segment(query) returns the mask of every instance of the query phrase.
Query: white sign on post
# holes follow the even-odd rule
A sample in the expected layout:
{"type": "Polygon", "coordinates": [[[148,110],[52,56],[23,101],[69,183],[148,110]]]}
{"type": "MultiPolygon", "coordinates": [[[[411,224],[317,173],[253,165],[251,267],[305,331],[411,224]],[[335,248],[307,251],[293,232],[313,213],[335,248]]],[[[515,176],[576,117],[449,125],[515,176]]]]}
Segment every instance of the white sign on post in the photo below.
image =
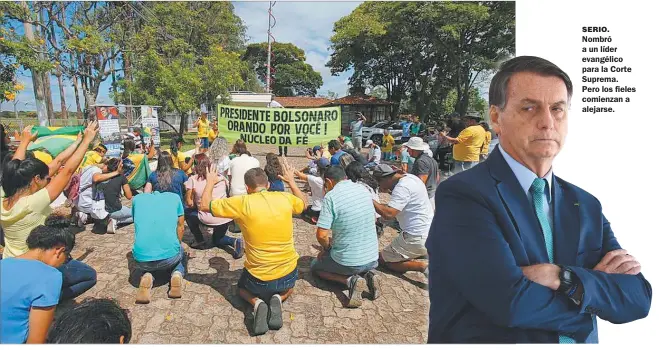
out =
{"type": "Polygon", "coordinates": [[[150,144],[152,139],[156,147],[160,147],[160,138],[159,125],[157,111],[154,107],[148,106],[141,106],[141,114],[142,126],[144,134],[144,141],[146,145],[150,144]]]}

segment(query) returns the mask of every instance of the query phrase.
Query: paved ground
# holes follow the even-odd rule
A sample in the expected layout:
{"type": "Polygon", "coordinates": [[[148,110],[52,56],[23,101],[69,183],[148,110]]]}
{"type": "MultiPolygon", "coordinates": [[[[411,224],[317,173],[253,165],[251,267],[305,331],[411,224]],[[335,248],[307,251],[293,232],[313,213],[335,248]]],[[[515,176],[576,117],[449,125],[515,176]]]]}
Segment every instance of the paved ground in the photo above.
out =
{"type": "MultiPolygon", "coordinates": [[[[135,278],[130,277],[134,263],[131,252],[134,231],[132,225],[119,229],[115,235],[96,235],[90,232],[91,226],[77,235],[76,247],[72,255],[95,268],[98,273],[98,284],[75,301],[67,303],[58,309],[58,314],[86,297],[113,298],[130,311],[133,331],[132,343],[402,343],[425,343],[427,336],[428,295],[425,277],[420,273],[412,272],[402,275],[381,269],[382,283],[382,296],[375,301],[365,300],[360,309],[345,309],[341,304],[348,298],[340,286],[321,281],[310,274],[310,260],[319,253],[314,227],[301,219],[294,218],[295,247],[300,257],[298,265],[300,274],[294,293],[284,304],[284,327],[259,337],[251,336],[251,308],[237,296],[236,286],[245,259],[234,260],[229,253],[218,248],[203,250],[191,250],[183,296],[179,301],[167,298],[167,276],[152,290],[152,302],[147,305],[135,305],[135,278]]],[[[306,162],[301,149],[292,149],[289,154],[291,162],[301,169],[306,162]]],[[[276,151],[276,147],[250,148],[263,165],[265,152],[276,151]]],[[[390,227],[380,239],[381,247],[391,241],[396,234],[390,227]]],[[[193,243],[192,236],[187,231],[183,241],[193,243]]]]}

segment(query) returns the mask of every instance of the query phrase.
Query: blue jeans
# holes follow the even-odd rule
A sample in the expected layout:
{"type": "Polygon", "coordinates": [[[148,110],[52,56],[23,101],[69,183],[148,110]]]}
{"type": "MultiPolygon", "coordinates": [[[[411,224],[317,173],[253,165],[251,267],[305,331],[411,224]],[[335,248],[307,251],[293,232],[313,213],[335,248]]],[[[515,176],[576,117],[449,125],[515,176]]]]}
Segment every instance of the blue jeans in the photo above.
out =
{"type": "Polygon", "coordinates": [[[293,288],[298,278],[298,270],[297,266],[292,272],[278,279],[270,281],[263,281],[253,276],[244,268],[238,283],[238,287],[246,290],[263,300],[269,300],[273,294],[279,294],[293,288]]]}
{"type": "Polygon", "coordinates": [[[82,294],[93,287],[97,281],[97,275],[95,270],[85,263],[71,259],[59,267],[58,269],[62,274],[63,279],[62,288],[62,292],[60,300],[65,300],[72,299],[82,294]]]}
{"type": "Polygon", "coordinates": [[[376,166],[380,164],[379,163],[373,162],[369,162],[363,166],[365,167],[363,168],[370,169],[376,167],[376,166]]]}
{"type": "MultiPolygon", "coordinates": [[[[233,247],[236,240],[237,239],[226,235],[230,222],[222,225],[212,226],[213,230],[212,241],[216,247],[227,246],[233,247]]],[[[185,208],[185,220],[197,243],[200,243],[204,241],[203,233],[201,231],[199,227],[200,223],[198,216],[198,211],[190,208],[185,208]]]]}
{"type": "Polygon", "coordinates": [[[179,271],[183,277],[185,274],[185,269],[184,264],[185,254],[182,244],[180,248],[179,254],[178,254],[166,259],[146,262],[142,262],[136,261],[136,267],[138,271],[144,272],[148,272],[171,271],[173,275],[173,273],[179,271]]]}
{"type": "Polygon", "coordinates": [[[200,138],[200,148],[209,148],[209,141],[208,137],[204,137],[200,138]]]}
{"type": "Polygon", "coordinates": [[[117,224],[128,224],[133,223],[132,210],[132,209],[125,206],[121,206],[123,207],[119,210],[111,213],[109,215],[111,219],[115,219],[117,222],[117,224]]]}
{"type": "Polygon", "coordinates": [[[314,258],[311,263],[311,271],[316,272],[320,271],[325,272],[346,276],[351,276],[361,274],[371,270],[377,268],[378,264],[377,260],[368,264],[363,265],[359,266],[345,266],[338,263],[332,259],[329,253],[320,260],[314,258]]]}

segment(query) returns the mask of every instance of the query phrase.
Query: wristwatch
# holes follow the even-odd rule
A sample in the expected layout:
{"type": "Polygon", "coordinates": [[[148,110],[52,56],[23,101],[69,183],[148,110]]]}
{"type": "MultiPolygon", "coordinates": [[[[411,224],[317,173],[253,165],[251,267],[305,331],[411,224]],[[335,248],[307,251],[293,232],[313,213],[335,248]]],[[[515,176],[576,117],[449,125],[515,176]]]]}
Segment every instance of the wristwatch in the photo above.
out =
{"type": "Polygon", "coordinates": [[[581,304],[583,297],[583,291],[580,293],[576,293],[580,286],[580,282],[576,274],[568,267],[559,265],[560,269],[559,275],[560,285],[557,291],[565,295],[573,302],[578,306],[581,304]]]}

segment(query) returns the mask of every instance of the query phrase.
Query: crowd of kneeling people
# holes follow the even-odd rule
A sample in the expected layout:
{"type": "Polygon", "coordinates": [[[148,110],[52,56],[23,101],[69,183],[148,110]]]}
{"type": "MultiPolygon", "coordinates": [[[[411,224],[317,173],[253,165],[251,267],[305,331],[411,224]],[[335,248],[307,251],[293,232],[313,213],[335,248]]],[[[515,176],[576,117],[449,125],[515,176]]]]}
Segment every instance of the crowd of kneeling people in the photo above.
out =
{"type": "Polygon", "coordinates": [[[415,161],[409,174],[382,162],[369,151],[367,171],[362,155],[344,137],[307,150],[308,166],[303,169],[293,169],[288,160],[269,153],[263,170],[240,139],[230,150],[226,139],[218,136],[204,153],[197,147],[193,156],[187,157],[180,150],[182,140],[173,140],[169,151],[153,152],[153,146],[142,151],[146,157],[157,155],[157,167],[143,184],[135,185],[128,180],[136,165],[127,158],[128,152],[139,152],[131,140],[125,140],[123,157],[107,158],[103,144],[91,145],[97,134],[97,122],[91,122],[77,141],[47,165],[27,152],[27,145],[36,137],[26,128],[13,155],[4,158],[2,172],[2,225],[5,246],[0,264],[2,277],[2,343],[85,342],[129,342],[131,334],[127,315],[115,303],[105,300],[89,300],[53,320],[55,307],[62,301],[80,296],[96,284],[96,272],[91,266],[70,257],[75,242],[74,225],[94,224],[92,232],[112,235],[119,226],[133,224],[135,233],[132,255],[140,279],[135,302],[149,304],[155,276],[166,273],[170,280],[168,294],[169,298],[181,298],[183,290],[187,257],[183,242],[186,223],[195,240],[189,247],[199,249],[215,246],[228,250],[236,260],[245,255],[244,268],[238,282],[238,293],[253,309],[253,334],[259,335],[282,327],[282,303],[292,294],[298,275],[298,259],[293,236],[293,217],[299,215],[315,225],[320,252],[311,262],[311,270],[318,278],[339,283],[348,289],[347,308],[361,307],[363,295],[374,300],[380,295],[380,276],[375,269],[380,265],[397,272],[417,271],[427,275],[427,267],[425,243],[434,213],[434,192],[439,182],[437,163],[426,153],[428,145],[416,137],[404,145],[415,161]],[[71,219],[52,215],[50,205],[64,192],[75,208],[71,219]],[[396,228],[400,234],[380,252],[377,239],[385,224],[396,228]],[[302,181],[311,194],[309,200],[296,183],[302,181]],[[380,202],[380,193],[391,193],[388,203],[380,202]],[[92,320],[98,316],[112,320],[102,324],[92,320]],[[122,204],[122,196],[133,202],[130,208],[122,204]],[[203,231],[212,231],[211,240],[206,241],[203,231]],[[240,239],[228,235],[229,231],[242,233],[240,239]]]}

